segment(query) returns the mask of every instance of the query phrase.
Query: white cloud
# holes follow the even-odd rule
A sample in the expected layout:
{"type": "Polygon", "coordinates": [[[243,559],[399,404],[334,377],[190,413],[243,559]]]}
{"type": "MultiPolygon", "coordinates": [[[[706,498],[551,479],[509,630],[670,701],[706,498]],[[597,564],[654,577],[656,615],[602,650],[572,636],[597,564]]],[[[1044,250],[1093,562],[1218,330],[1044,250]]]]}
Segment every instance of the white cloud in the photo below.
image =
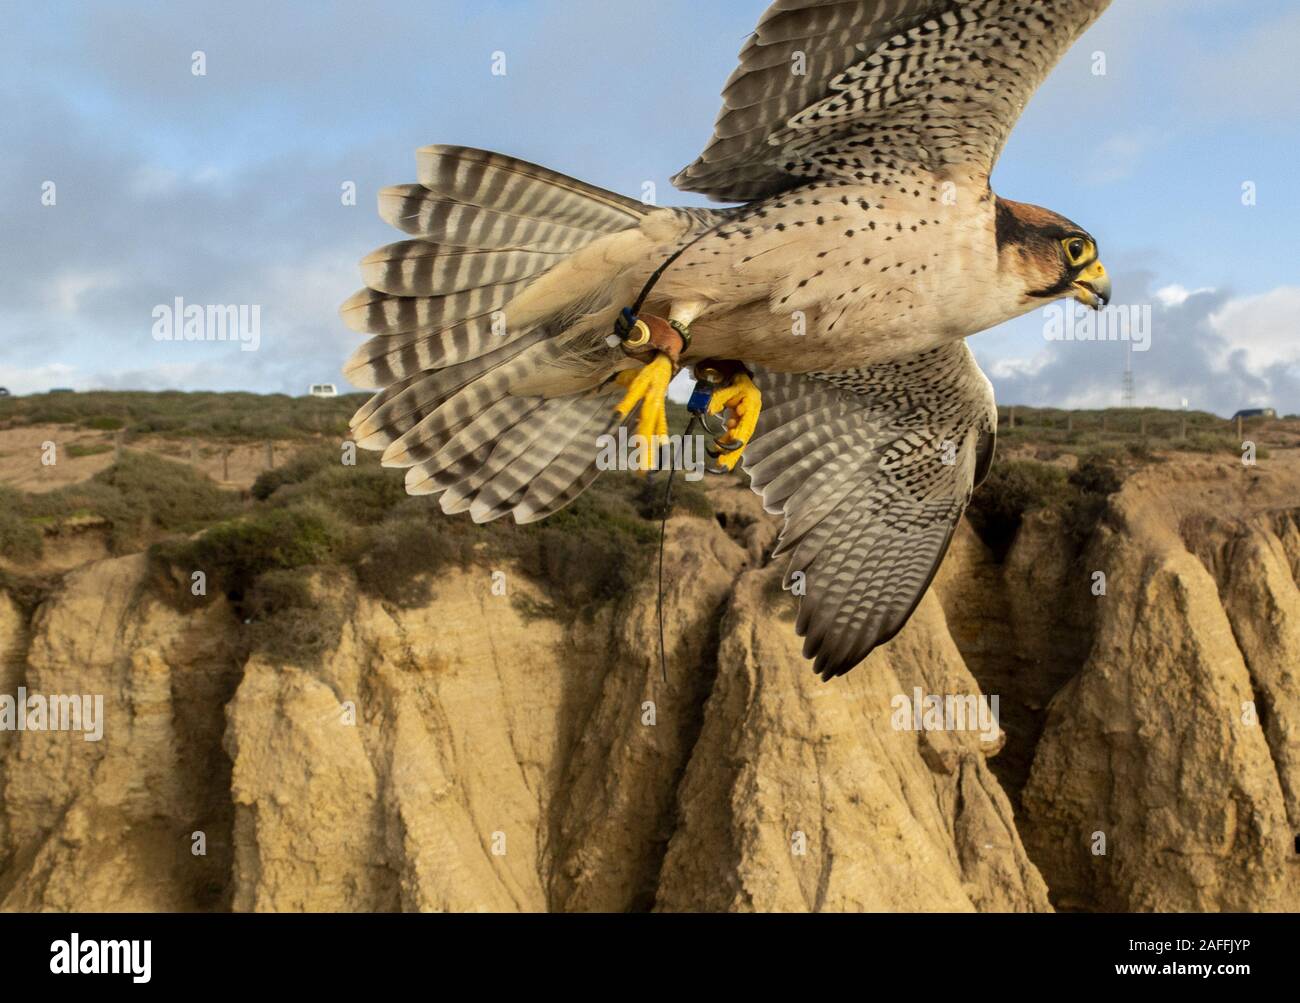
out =
{"type": "Polygon", "coordinates": [[[1157,289],[1154,294],[1158,302],[1166,308],[1180,306],[1193,296],[1202,293],[1212,293],[1214,290],[1207,287],[1203,287],[1196,290],[1190,290],[1181,284],[1175,283],[1157,289]]]}
{"type": "MultiPolygon", "coordinates": [[[[1209,289],[1192,290],[1174,282],[1146,294],[1154,306],[1150,350],[1131,355],[1138,404],[1178,409],[1185,398],[1194,407],[1226,415],[1243,406],[1273,406],[1285,413],[1300,412],[1300,340],[1295,336],[1300,309],[1300,286],[1281,286],[1262,294],[1236,297],[1209,289]]],[[[1057,342],[997,359],[980,359],[1002,402],[1069,407],[1111,407],[1120,405],[1126,346],[1109,342],[1057,342]]],[[[1128,276],[1124,284],[1136,290],[1143,284],[1140,278],[1128,276]]],[[[983,356],[978,338],[973,347],[983,356]]]]}
{"type": "Polygon", "coordinates": [[[95,390],[166,390],[196,387],[219,386],[222,379],[230,380],[231,361],[227,359],[214,361],[166,363],[152,365],[145,369],[136,368],[118,370],[106,373],[99,373],[87,381],[80,381],[77,386],[95,390]]]}
{"type": "Polygon", "coordinates": [[[85,378],[79,375],[75,367],[65,363],[51,363],[34,367],[18,367],[0,364],[0,386],[15,394],[42,393],[53,387],[72,386],[78,388],[84,387],[86,383],[85,378]]]}
{"type": "Polygon", "coordinates": [[[986,371],[990,378],[1000,379],[1031,378],[1037,374],[1051,362],[1052,357],[1049,351],[1041,351],[1030,358],[1005,358],[994,361],[986,366],[986,371]]]}
{"type": "Polygon", "coordinates": [[[51,305],[60,312],[67,314],[77,314],[80,309],[81,301],[86,294],[111,290],[119,286],[122,280],[120,274],[112,271],[77,271],[55,277],[51,285],[51,305]]]}
{"type": "Polygon", "coordinates": [[[1249,366],[1256,370],[1279,364],[1290,366],[1300,364],[1300,320],[1300,286],[1283,286],[1263,294],[1230,300],[1209,316],[1210,327],[1225,340],[1228,352],[1243,352],[1249,366]]]}

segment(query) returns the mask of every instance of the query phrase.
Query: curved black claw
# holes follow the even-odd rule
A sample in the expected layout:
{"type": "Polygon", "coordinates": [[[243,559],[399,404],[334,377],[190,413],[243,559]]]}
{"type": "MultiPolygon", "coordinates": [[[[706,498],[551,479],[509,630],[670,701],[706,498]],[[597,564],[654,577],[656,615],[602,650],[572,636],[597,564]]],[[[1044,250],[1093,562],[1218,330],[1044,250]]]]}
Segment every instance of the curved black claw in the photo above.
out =
{"type": "Polygon", "coordinates": [[[743,448],[746,443],[738,441],[730,442],[715,440],[705,446],[705,451],[710,460],[704,468],[707,473],[720,475],[734,472],[733,469],[715,462],[718,458],[726,453],[733,453],[743,448]]]}
{"type": "Polygon", "coordinates": [[[705,431],[715,440],[725,436],[729,430],[723,417],[718,414],[710,414],[706,412],[701,412],[696,415],[705,431]]]}

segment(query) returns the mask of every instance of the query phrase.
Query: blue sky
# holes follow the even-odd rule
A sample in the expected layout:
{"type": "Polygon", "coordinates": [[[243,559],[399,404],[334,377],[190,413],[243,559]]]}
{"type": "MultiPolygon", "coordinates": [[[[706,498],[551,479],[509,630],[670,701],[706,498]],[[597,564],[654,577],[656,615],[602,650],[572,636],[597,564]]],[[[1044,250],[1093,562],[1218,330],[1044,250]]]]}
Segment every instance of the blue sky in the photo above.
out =
{"type": "MultiPolygon", "coordinates": [[[[337,305],[360,285],[355,262],[373,247],[397,238],[375,217],[375,192],[384,185],[414,180],[414,148],[433,141],[482,146],[533,160],[628,194],[653,181],[660,204],[700,202],[672,190],[667,178],[697,155],[710,133],[722,84],[764,1],[482,0],[478,2],[290,3],[283,0],[145,3],[84,2],[6,6],[0,49],[0,231],[0,384],[25,393],[51,386],[246,389],[301,393],[311,381],[333,380],[358,339],[337,320],[337,305]],[[160,344],[151,338],[152,309],[179,296],[192,303],[248,303],[262,306],[262,340],[257,353],[213,343],[160,344]],[[341,184],[357,184],[357,206],[341,205],[341,184]],[[206,56],[206,76],[190,73],[195,50],[206,56]],[[495,51],[506,54],[505,76],[490,73],[495,51]],[[40,202],[46,181],[55,182],[56,204],[40,202]]],[[[1098,239],[1121,303],[1153,309],[1152,350],[1132,356],[1139,402],[1219,410],[1261,402],[1300,412],[1300,84],[1300,6],[1290,0],[1117,0],[1031,102],[993,177],[999,194],[1048,206],[1087,227],[1098,239]],[[1242,185],[1256,186],[1256,205],[1242,205],[1242,185]]],[[[971,340],[1004,402],[1088,406],[1118,405],[1124,345],[1046,342],[1043,317],[1035,314],[971,340]]]]}

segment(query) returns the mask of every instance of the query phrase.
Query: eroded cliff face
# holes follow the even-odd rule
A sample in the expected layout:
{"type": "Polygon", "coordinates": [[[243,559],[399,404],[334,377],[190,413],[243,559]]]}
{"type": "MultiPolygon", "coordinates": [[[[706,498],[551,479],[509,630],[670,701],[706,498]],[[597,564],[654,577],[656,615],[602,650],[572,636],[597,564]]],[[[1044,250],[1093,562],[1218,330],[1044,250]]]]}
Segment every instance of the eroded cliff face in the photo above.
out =
{"type": "Polygon", "coordinates": [[[1300,816],[1296,815],[1297,715],[1300,711],[1300,594],[1297,590],[1297,484],[1289,468],[1277,462],[1252,470],[1200,458],[1142,470],[1112,499],[1110,525],[1095,538],[1085,558],[1087,567],[1107,571],[1107,595],[1095,605],[1091,648],[1081,669],[1051,700],[1023,798],[1023,833],[1061,907],[1124,910],[1294,910],[1300,907],[1300,816]],[[1104,839],[1106,855],[1092,851],[1104,839]]]}
{"type": "Polygon", "coordinates": [[[11,613],[0,618],[0,650],[7,652],[4,693],[103,696],[103,737],[96,742],[75,731],[0,732],[3,823],[0,827],[0,903],[6,909],[112,909],[135,910],[215,908],[221,904],[230,852],[228,837],[215,838],[230,828],[229,762],[219,755],[224,707],[241,679],[242,666],[234,656],[232,622],[222,604],[185,617],[139,595],[145,559],[139,556],[98,562],[73,572],[26,620],[11,613]],[[208,856],[191,856],[189,834],[200,829],[212,833],[208,856]]]}
{"type": "Polygon", "coordinates": [[[1002,563],[964,526],[934,588],[900,636],[848,676],[826,685],[810,674],[792,630],[793,605],[763,558],[776,529],[743,487],[714,490],[718,521],[679,516],[669,522],[665,608],[669,682],[661,681],[653,575],[619,604],[567,622],[545,615],[542,590],[512,569],[474,566],[439,577],[427,605],[401,610],[359,593],[345,573],[314,577],[315,605],[341,621],[338,639],[320,657],[284,663],[248,642],[247,627],[224,599],[181,613],[149,590],[143,557],[101,560],[69,572],[37,602],[0,594],[0,690],[104,695],[103,740],[62,732],[0,733],[0,906],[6,909],[469,910],[1001,910],[1094,909],[1298,909],[1300,652],[1298,477],[1234,472],[1208,459],[1184,459],[1139,471],[1114,498],[1103,529],[1081,542],[1049,513],[1028,518],[1002,563]],[[897,698],[999,695],[1003,731],[899,729],[897,698]],[[1106,573],[1106,595],[1094,595],[1094,572],[1106,573]]]}

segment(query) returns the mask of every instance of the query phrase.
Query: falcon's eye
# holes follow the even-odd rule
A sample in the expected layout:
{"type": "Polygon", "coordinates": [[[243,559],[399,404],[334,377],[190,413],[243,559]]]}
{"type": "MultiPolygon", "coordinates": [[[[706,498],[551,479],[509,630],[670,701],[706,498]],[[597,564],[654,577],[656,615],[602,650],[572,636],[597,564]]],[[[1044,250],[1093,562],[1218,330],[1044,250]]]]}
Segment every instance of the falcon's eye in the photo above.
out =
{"type": "Polygon", "coordinates": [[[1070,237],[1062,241],[1070,265],[1077,266],[1085,263],[1095,256],[1095,250],[1091,241],[1080,237],[1070,237]]]}

